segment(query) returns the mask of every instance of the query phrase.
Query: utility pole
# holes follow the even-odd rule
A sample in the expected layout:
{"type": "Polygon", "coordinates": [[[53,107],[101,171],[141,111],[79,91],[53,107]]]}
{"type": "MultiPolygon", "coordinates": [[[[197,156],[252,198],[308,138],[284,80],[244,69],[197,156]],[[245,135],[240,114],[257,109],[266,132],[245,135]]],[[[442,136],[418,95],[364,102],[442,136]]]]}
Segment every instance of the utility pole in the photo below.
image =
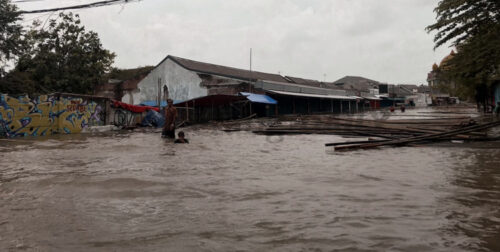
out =
{"type": "Polygon", "coordinates": [[[250,48],[249,63],[250,76],[249,85],[249,91],[251,94],[252,90],[252,80],[253,76],[252,71],[252,48],[250,48]]]}

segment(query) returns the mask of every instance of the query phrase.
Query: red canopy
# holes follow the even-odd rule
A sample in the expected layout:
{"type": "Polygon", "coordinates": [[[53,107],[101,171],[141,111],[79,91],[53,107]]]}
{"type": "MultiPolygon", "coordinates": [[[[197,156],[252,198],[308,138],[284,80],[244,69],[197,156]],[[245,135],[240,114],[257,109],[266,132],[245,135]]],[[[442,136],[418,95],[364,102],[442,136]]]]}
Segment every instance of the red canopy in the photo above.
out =
{"type": "Polygon", "coordinates": [[[112,100],[113,102],[113,106],[115,107],[122,108],[129,111],[136,113],[140,113],[144,112],[148,110],[154,110],[157,112],[159,112],[159,108],[157,107],[147,106],[133,105],[121,102],[116,100],[112,100]]]}

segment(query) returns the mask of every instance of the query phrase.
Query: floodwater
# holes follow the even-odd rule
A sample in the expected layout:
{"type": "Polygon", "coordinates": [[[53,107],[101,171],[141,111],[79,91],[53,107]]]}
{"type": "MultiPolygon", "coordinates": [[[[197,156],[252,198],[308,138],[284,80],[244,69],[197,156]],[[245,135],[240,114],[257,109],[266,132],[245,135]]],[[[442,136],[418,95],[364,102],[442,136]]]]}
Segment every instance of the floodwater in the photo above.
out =
{"type": "Polygon", "coordinates": [[[224,132],[206,128],[186,128],[189,145],[176,145],[159,137],[159,132],[131,132],[71,135],[40,139],[0,140],[0,251],[333,251],[500,251],[500,143],[446,144],[417,147],[390,148],[341,153],[325,147],[324,143],[347,140],[338,136],[322,135],[263,136],[245,132],[224,132]]]}

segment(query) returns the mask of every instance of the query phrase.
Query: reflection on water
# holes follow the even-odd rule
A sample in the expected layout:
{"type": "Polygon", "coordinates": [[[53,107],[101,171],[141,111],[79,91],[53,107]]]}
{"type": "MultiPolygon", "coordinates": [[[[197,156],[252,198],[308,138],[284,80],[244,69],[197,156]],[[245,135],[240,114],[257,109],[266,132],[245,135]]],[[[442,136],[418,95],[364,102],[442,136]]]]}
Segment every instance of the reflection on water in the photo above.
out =
{"type": "Polygon", "coordinates": [[[414,148],[399,148],[340,153],[325,148],[323,143],[339,141],[341,137],[320,135],[298,135],[271,139],[245,132],[222,133],[218,130],[185,129],[191,145],[175,145],[160,138],[158,133],[131,133],[63,136],[38,140],[0,141],[0,251],[166,251],[234,251],[363,250],[446,251],[469,250],[500,251],[500,147],[499,143],[443,145],[414,148]]]}

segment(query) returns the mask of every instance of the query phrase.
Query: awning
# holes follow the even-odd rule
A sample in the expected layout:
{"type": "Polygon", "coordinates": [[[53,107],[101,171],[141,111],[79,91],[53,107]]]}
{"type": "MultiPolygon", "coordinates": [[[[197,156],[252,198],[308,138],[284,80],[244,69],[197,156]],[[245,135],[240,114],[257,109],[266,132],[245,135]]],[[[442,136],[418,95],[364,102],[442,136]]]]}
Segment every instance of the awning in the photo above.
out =
{"type": "Polygon", "coordinates": [[[378,100],[381,100],[381,98],[373,97],[372,97],[367,96],[363,97],[363,99],[370,100],[376,100],[374,101],[378,100]]]}
{"type": "Polygon", "coordinates": [[[202,106],[207,107],[212,106],[227,105],[234,102],[245,100],[246,98],[242,96],[230,95],[223,95],[217,94],[219,95],[212,95],[200,97],[185,101],[178,103],[175,104],[176,107],[184,107],[188,106],[191,107],[198,106],[202,106]]]}
{"type": "Polygon", "coordinates": [[[135,113],[140,113],[144,112],[148,110],[154,110],[158,112],[159,112],[159,108],[157,107],[148,106],[134,105],[121,102],[116,100],[112,100],[113,104],[113,106],[117,108],[121,108],[135,113]]]}
{"type": "Polygon", "coordinates": [[[405,101],[405,98],[396,98],[386,97],[382,97],[381,96],[382,100],[397,101],[405,101]]]}
{"type": "Polygon", "coordinates": [[[250,93],[246,92],[240,92],[240,94],[244,96],[249,100],[254,103],[273,104],[278,104],[278,102],[272,98],[266,95],[250,93]]]}
{"type": "Polygon", "coordinates": [[[284,91],[268,90],[267,92],[283,95],[296,96],[304,97],[317,98],[331,99],[344,100],[355,100],[360,98],[361,97],[352,96],[332,95],[324,95],[314,94],[302,93],[288,92],[284,91]]]}

